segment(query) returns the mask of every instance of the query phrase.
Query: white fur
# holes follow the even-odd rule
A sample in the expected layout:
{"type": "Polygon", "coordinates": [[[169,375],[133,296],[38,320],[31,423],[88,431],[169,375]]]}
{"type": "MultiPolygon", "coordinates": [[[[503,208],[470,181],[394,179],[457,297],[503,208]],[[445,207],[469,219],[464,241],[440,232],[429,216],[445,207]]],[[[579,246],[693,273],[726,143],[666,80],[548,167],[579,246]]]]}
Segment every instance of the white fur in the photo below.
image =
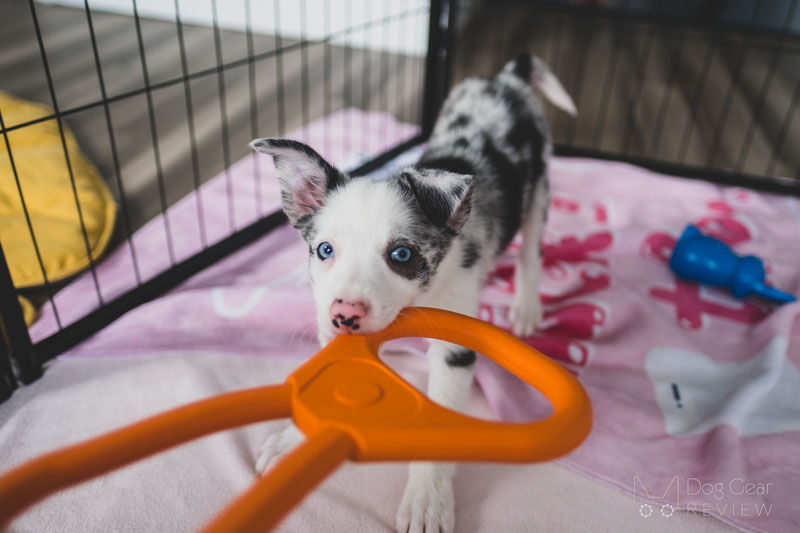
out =
{"type": "Polygon", "coordinates": [[[532,207],[523,221],[521,246],[516,260],[515,275],[515,291],[510,312],[510,319],[513,333],[520,337],[529,337],[535,332],[536,326],[541,323],[543,315],[541,300],[539,293],[539,285],[542,265],[541,250],[542,235],[545,227],[547,210],[549,199],[546,185],[545,176],[537,184],[532,207]]]}
{"type": "MultiPolygon", "coordinates": [[[[455,518],[452,481],[457,467],[452,463],[413,462],[410,467],[408,481],[396,520],[396,531],[413,533],[436,532],[449,533],[454,530],[455,518]]],[[[451,250],[442,263],[437,281],[430,292],[419,299],[419,305],[441,308],[472,316],[477,314],[481,281],[478,269],[468,270],[458,268],[457,259],[460,250],[451,250]]],[[[462,412],[466,405],[474,374],[474,366],[456,367],[446,364],[446,357],[458,346],[440,341],[431,341],[427,354],[429,362],[428,397],[440,405],[462,412]]]]}
{"type": "Polygon", "coordinates": [[[411,305],[419,290],[415,283],[396,275],[383,260],[391,228],[399,226],[408,218],[408,212],[397,202],[397,196],[387,182],[359,178],[345,188],[331,194],[325,205],[316,216],[317,233],[312,248],[323,241],[334,245],[335,255],[331,260],[321,261],[315,257],[311,259],[310,270],[316,307],[320,341],[323,346],[340,333],[331,323],[329,309],[335,299],[365,302],[369,305],[369,313],[360,322],[361,334],[381,330],[395,319],[400,310],[411,305]]]}
{"type": "Polygon", "coordinates": [[[552,103],[556,106],[573,116],[577,116],[577,109],[572,99],[563,87],[555,75],[549,70],[539,71],[534,74],[534,84],[541,90],[543,95],[552,103]]]}

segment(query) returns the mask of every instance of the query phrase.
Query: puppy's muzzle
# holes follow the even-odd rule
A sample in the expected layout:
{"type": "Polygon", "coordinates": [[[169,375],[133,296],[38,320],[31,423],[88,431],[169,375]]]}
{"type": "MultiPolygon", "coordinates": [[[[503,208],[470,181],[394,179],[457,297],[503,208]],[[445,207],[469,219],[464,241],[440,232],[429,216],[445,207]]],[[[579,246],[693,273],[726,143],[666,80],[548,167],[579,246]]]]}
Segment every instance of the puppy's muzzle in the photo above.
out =
{"type": "Polygon", "coordinates": [[[359,330],[361,326],[360,322],[368,315],[368,304],[358,301],[346,301],[342,299],[336,299],[331,306],[330,310],[331,322],[333,326],[344,333],[351,333],[359,330]]]}

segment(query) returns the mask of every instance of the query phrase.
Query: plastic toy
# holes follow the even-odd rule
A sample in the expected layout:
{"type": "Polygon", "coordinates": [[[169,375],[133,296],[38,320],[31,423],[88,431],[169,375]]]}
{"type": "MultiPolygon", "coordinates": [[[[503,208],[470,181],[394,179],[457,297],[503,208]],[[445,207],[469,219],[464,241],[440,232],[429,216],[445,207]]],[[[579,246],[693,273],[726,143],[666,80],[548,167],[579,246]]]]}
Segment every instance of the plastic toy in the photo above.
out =
{"type": "Polygon", "coordinates": [[[729,246],[715,238],[703,235],[697,227],[689,225],[684,231],[674,248],[670,261],[670,267],[679,277],[710,285],[729,288],[734,296],[741,299],[751,294],[755,294],[784,303],[797,300],[794,295],[781,291],[765,284],[765,269],[761,259],[752,255],[741,257],[734,253],[729,246]]]}
{"type": "Polygon", "coordinates": [[[85,442],[34,459],[0,476],[0,531],[18,513],[46,495],[169,448],[210,433],[271,419],[291,416],[308,439],[290,453],[204,528],[205,533],[240,533],[270,530],[302,497],[347,459],[358,461],[416,460],[533,462],[551,460],[574,449],[589,434],[592,418],[590,400],[579,382],[564,368],[509,334],[485,322],[445,311],[426,308],[409,308],[383,331],[364,336],[340,335],[280,384],[233,392],[178,408],[85,442]],[[484,354],[542,392],[554,406],[550,418],[525,424],[494,423],[465,416],[436,405],[383,364],[376,355],[382,342],[401,337],[428,337],[454,342],[484,354]]]}

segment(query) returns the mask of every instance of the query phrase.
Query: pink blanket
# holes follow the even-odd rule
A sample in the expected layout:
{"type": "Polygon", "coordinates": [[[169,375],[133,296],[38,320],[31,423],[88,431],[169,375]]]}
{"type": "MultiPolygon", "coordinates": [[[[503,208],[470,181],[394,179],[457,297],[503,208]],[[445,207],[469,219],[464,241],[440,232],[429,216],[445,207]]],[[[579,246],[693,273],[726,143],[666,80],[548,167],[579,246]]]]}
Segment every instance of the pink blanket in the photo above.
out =
{"type": "MultiPolygon", "coordinates": [[[[714,516],[751,531],[797,531],[800,509],[795,503],[800,484],[800,323],[797,303],[777,308],[755,300],[740,302],[719,291],[675,280],[665,263],[677,236],[689,221],[732,245],[737,251],[766,257],[771,284],[797,294],[800,288],[797,266],[800,255],[800,204],[799,200],[662,176],[629,165],[581,159],[555,159],[552,168],[552,207],[545,240],[545,269],[541,289],[546,307],[546,321],[528,343],[561,362],[581,379],[593,400],[596,421],[589,439],[563,462],[632,494],[630,512],[639,514],[643,523],[668,519],[675,508],[714,516]]],[[[305,357],[317,351],[312,298],[306,275],[307,252],[292,228],[283,227],[218,263],[158,300],[141,305],[63,356],[97,357],[210,350],[263,357],[305,357]]],[[[383,115],[363,115],[352,109],[306,127],[306,140],[337,164],[374,152],[414,134],[415,129],[383,115]],[[346,124],[354,122],[374,129],[370,135],[350,135],[346,124]]],[[[545,416],[549,407],[538,394],[489,361],[479,359],[478,380],[498,417],[509,420],[527,420],[545,416]]],[[[259,182],[264,213],[277,208],[278,194],[269,157],[259,158],[256,170],[250,156],[229,169],[239,227],[256,216],[255,187],[259,182]]],[[[482,300],[481,317],[505,328],[512,291],[514,244],[492,274],[482,300]]],[[[189,256],[200,245],[195,195],[190,195],[168,211],[178,258],[189,256]]],[[[163,219],[154,219],[134,237],[144,279],[167,267],[163,219]]],[[[106,300],[135,284],[129,250],[122,246],[101,263],[97,273],[106,300]]],[[[201,195],[211,242],[228,232],[224,173],[204,186],[201,195]]],[[[97,305],[90,276],[84,275],[57,295],[61,322],[68,323],[97,305]]],[[[52,310],[48,306],[30,332],[39,340],[56,328],[52,310]]]]}

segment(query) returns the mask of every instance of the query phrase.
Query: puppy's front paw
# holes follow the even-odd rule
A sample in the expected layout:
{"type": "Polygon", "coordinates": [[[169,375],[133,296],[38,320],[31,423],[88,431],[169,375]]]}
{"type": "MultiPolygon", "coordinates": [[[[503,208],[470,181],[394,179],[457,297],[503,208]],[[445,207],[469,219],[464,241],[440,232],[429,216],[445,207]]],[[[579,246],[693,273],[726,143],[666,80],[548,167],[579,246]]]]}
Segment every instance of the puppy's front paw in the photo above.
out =
{"type": "Polygon", "coordinates": [[[444,480],[440,483],[415,483],[412,479],[406,488],[396,520],[397,533],[452,533],[454,529],[455,518],[453,489],[451,480],[444,480]]]}
{"type": "Polygon", "coordinates": [[[543,317],[543,312],[539,294],[531,295],[530,293],[516,292],[509,313],[509,317],[514,335],[521,338],[532,336],[535,332],[537,326],[541,324],[543,317]]]}
{"type": "Polygon", "coordinates": [[[277,433],[270,435],[260,448],[256,463],[256,473],[260,475],[269,469],[282,458],[285,454],[303,441],[304,435],[293,425],[277,433]]]}

